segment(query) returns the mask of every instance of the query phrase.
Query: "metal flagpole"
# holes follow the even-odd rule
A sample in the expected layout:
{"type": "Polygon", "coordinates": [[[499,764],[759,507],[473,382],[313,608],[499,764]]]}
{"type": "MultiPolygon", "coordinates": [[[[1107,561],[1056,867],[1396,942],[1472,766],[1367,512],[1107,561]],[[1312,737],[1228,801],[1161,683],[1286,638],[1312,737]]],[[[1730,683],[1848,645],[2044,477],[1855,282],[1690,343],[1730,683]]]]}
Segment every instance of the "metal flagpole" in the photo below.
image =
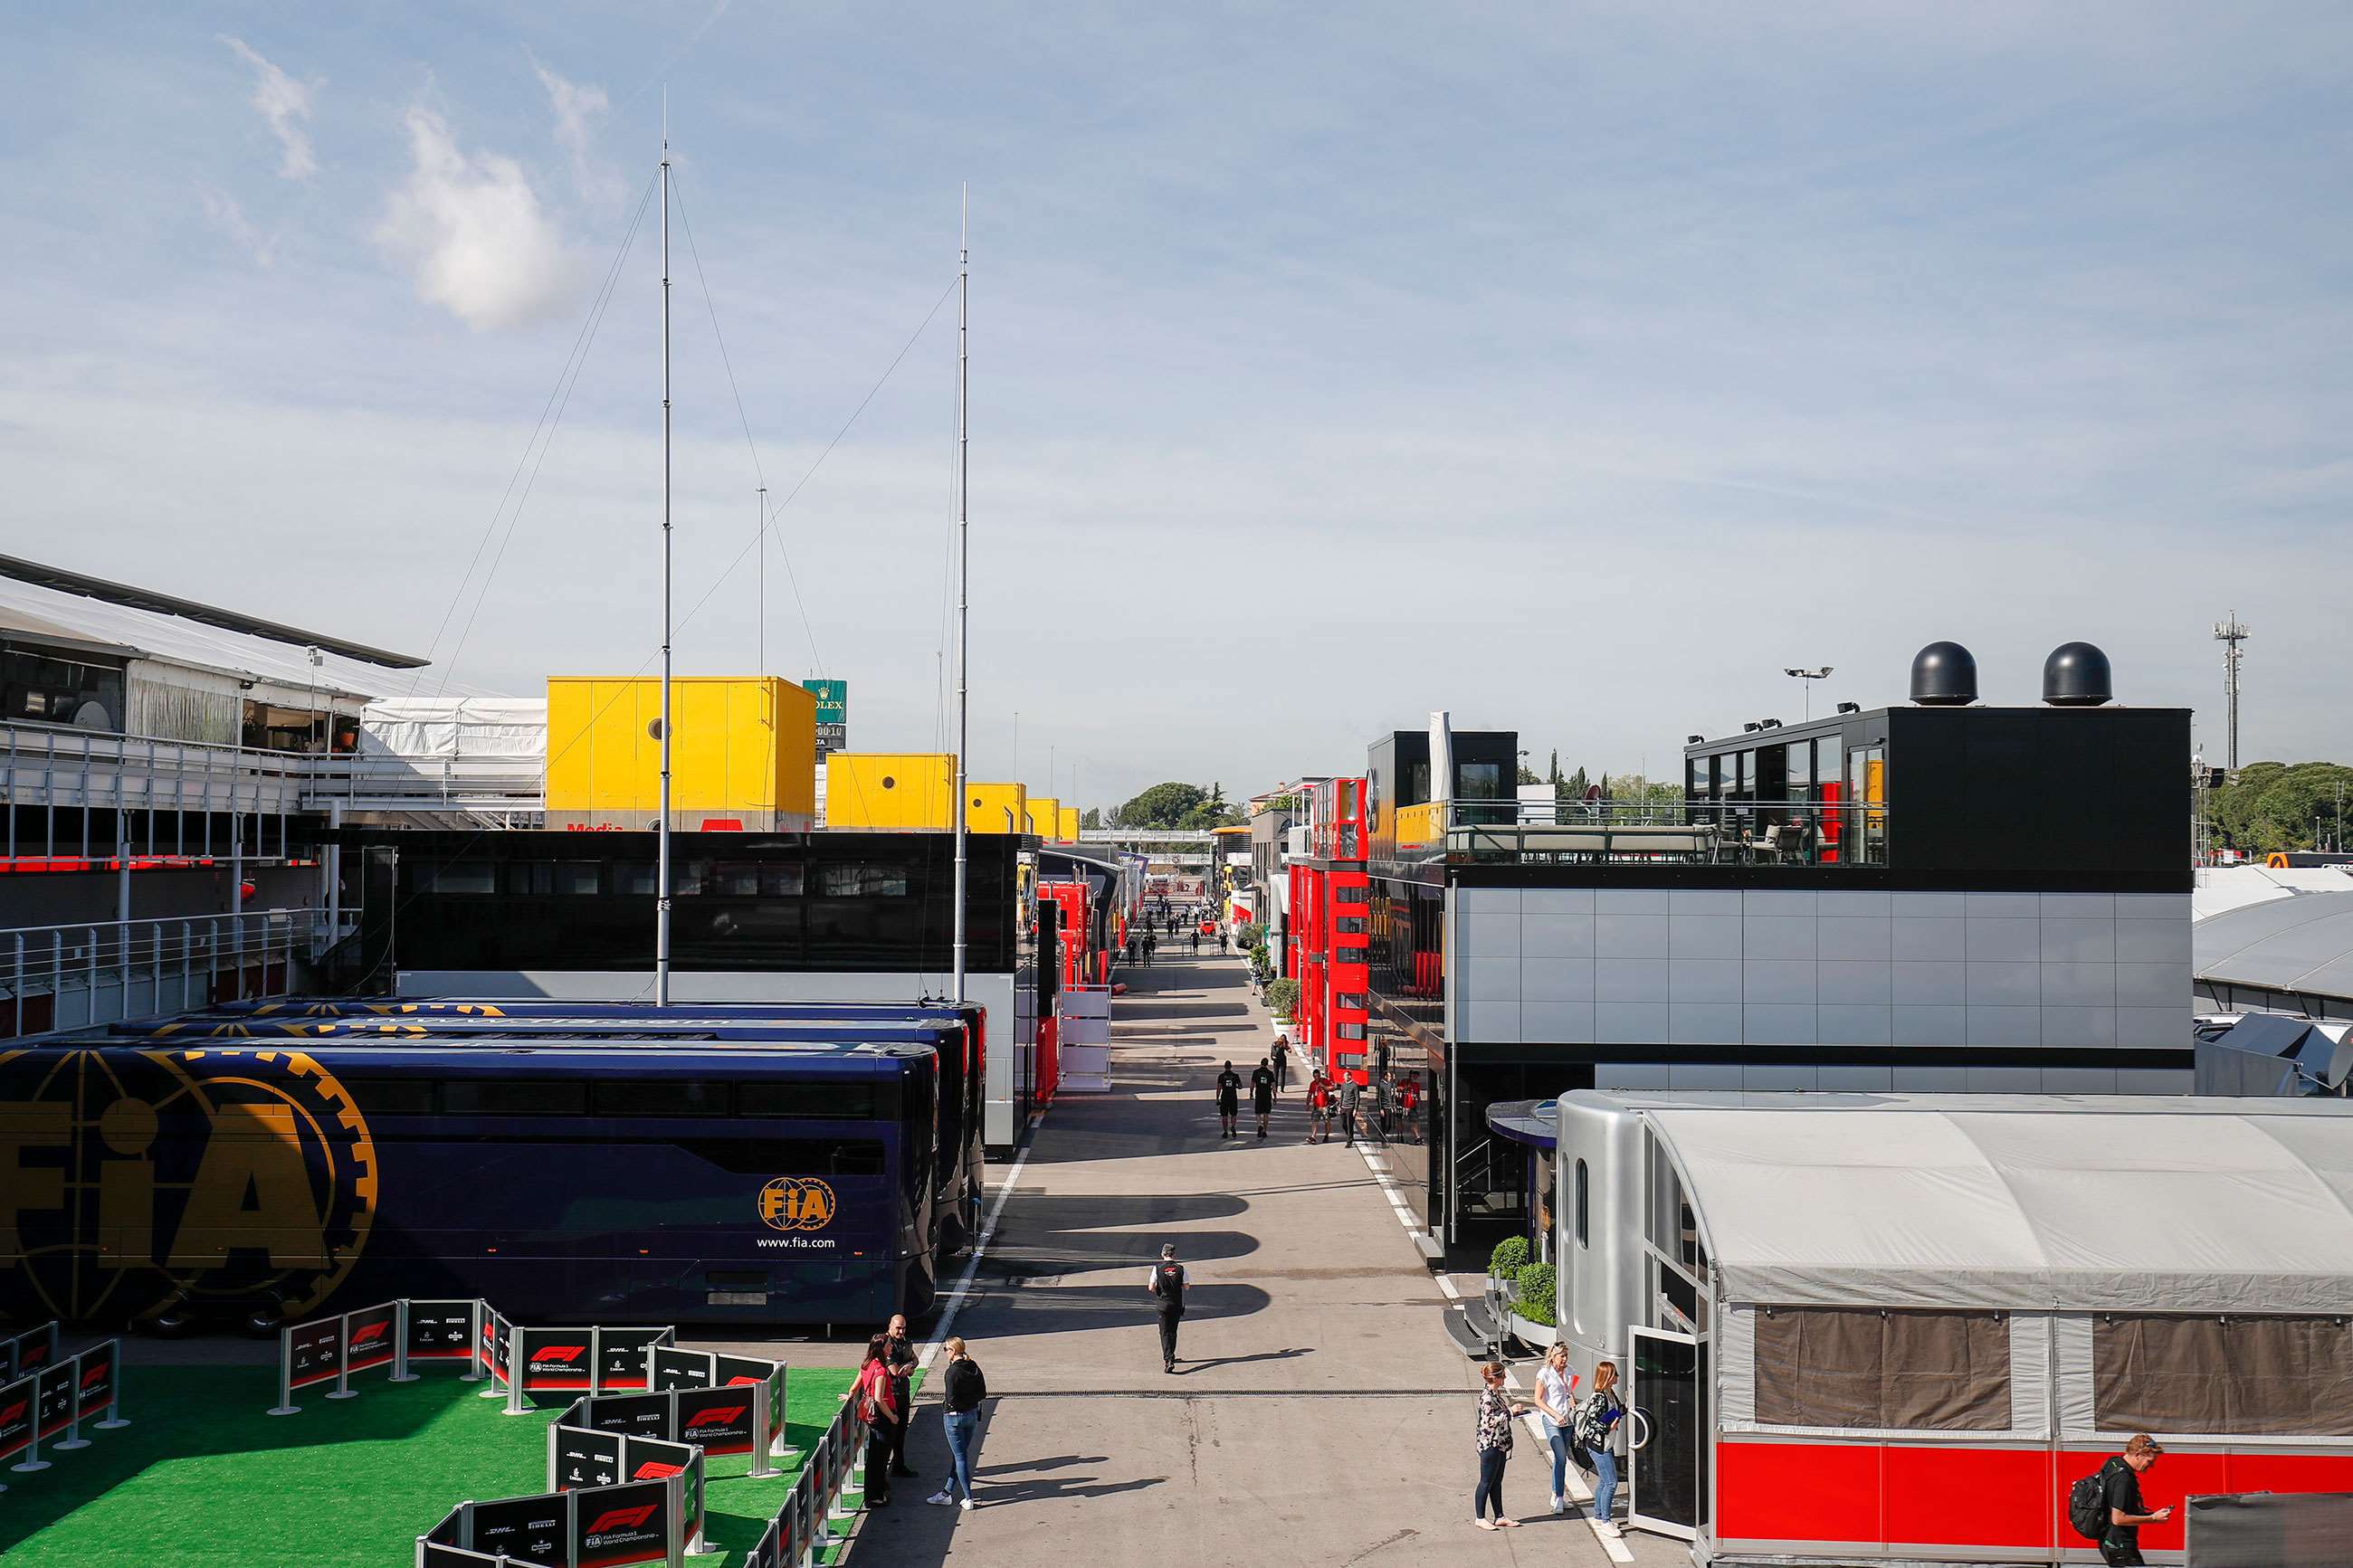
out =
{"type": "Polygon", "coordinates": [[[660,701],[659,820],[658,829],[658,867],[655,999],[658,1007],[670,1003],[671,898],[671,378],[669,181],[670,170],[665,123],[660,174],[662,226],[661,323],[662,327],[662,472],[661,548],[662,614],[660,701]]]}
{"type": "Polygon", "coordinates": [[[763,485],[758,488],[759,527],[755,536],[755,549],[758,552],[757,597],[757,658],[755,673],[765,679],[768,673],[765,658],[765,498],[768,489],[763,485]]]}
{"type": "Polygon", "coordinates": [[[957,742],[954,773],[955,784],[952,810],[955,838],[952,1000],[960,1005],[966,997],[967,799],[969,606],[968,501],[968,184],[963,187],[960,207],[958,298],[956,536],[958,581],[957,635],[959,655],[957,686],[957,742]]]}

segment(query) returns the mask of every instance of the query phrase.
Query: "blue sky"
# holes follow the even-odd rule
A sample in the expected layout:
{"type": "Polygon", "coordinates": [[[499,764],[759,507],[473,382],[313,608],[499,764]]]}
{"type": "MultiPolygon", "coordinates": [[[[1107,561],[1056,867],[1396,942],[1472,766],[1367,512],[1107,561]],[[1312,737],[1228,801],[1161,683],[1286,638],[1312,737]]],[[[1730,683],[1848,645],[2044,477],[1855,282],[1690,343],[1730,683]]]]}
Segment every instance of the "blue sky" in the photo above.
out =
{"type": "Polygon", "coordinates": [[[632,244],[544,455],[533,437],[653,169],[665,81],[683,218],[674,218],[679,552],[684,670],[744,670],[760,648],[754,486],[766,479],[807,622],[766,551],[768,665],[849,677],[854,743],[876,750],[936,743],[953,426],[951,304],[958,182],[974,188],[975,772],[1022,774],[1096,803],[1174,774],[1247,789],[1360,764],[1365,739],[1445,707],[1576,765],[1667,772],[1683,734],[1798,710],[1784,665],[1832,664],[1821,700],[1899,699],[1910,652],[1938,636],[1975,647],[1991,700],[2032,700],[2042,654],[2078,636],[2109,649],[2125,700],[2190,706],[2220,754],[2218,617],[2249,620],[2247,755],[2353,756],[2345,566],[2353,110],[2341,88],[2353,12],[2327,5],[1256,7],[769,5],[61,7],[17,19],[0,74],[0,199],[15,263],[0,324],[0,447],[18,551],[439,657],[458,686],[530,692],[548,671],[635,669],[656,646],[656,215],[632,244]]]}

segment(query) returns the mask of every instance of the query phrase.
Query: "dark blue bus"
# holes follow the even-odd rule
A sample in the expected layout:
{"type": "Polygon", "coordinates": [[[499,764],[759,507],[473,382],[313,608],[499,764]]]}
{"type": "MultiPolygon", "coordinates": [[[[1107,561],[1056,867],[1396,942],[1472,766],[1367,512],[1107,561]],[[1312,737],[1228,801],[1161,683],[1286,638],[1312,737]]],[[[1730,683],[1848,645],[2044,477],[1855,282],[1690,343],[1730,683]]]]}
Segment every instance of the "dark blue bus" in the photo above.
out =
{"type": "Polygon", "coordinates": [[[937,1056],[932,1047],[892,1043],[476,1041],[448,1037],[416,1041],[65,1041],[0,1053],[0,1095],[12,1122],[7,1178],[15,1242],[0,1258],[0,1316],[176,1326],[232,1312],[259,1326],[392,1297],[481,1296],[513,1319],[733,1324],[877,1322],[892,1311],[925,1312],[935,1298],[937,1056]]]}
{"type": "Polygon", "coordinates": [[[110,1032],[123,1037],[178,1039],[191,1037],[335,1038],[459,1037],[599,1039],[618,1042],[664,1039],[875,1042],[929,1046],[937,1055],[934,1180],[939,1232],[935,1248],[944,1257],[961,1250],[976,1237],[985,1186],[982,1104],[984,1089],[985,1009],[976,1004],[781,1003],[675,1005],[668,1009],[625,1003],[388,1002],[334,999],[247,1004],[165,1022],[118,1023],[110,1032]]]}

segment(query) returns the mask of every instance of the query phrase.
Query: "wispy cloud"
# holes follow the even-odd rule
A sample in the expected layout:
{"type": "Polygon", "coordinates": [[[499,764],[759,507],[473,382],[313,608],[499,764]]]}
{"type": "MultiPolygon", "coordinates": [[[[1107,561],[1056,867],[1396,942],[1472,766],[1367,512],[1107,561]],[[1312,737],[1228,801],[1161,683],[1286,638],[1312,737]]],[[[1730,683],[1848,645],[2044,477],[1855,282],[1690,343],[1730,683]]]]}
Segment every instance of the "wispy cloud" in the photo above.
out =
{"type": "Polygon", "coordinates": [[[204,186],[198,194],[208,225],[249,255],[257,264],[266,268],[274,263],[274,240],[263,235],[248,219],[240,204],[232,196],[216,187],[204,186]]]}
{"type": "Polygon", "coordinates": [[[257,79],[251,106],[261,115],[282,149],[279,174],[286,179],[306,180],[317,172],[318,165],[304,123],[311,118],[314,84],[296,80],[238,37],[223,34],[219,39],[255,69],[257,79]]]}
{"type": "Polygon", "coordinates": [[[554,119],[554,134],[567,154],[575,188],[583,200],[604,205],[618,199],[625,189],[608,168],[596,160],[594,150],[597,126],[610,110],[609,99],[601,86],[573,82],[529,54],[532,66],[547,95],[554,119]]]}
{"type": "Polygon", "coordinates": [[[494,153],[467,153],[440,115],[418,105],[406,114],[413,165],[405,183],[393,194],[375,235],[378,245],[410,271],[419,297],[448,309],[478,331],[520,325],[558,310],[570,300],[584,271],[580,261],[515,160],[494,153]]]}

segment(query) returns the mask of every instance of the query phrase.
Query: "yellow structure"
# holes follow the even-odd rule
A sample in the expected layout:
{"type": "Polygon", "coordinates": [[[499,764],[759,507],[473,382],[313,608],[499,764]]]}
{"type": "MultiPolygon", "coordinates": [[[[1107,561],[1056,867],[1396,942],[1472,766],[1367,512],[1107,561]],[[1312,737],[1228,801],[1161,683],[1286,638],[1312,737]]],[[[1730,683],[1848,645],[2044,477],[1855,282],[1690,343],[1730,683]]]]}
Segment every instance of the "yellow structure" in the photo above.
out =
{"type": "Polygon", "coordinates": [[[1081,835],[1081,809],[1073,805],[1061,807],[1059,812],[1060,826],[1059,837],[1065,841],[1077,842],[1081,835]]]}
{"type": "Polygon", "coordinates": [[[827,825],[828,828],[949,831],[953,825],[950,814],[954,795],[954,756],[949,753],[864,753],[836,752],[827,756],[827,825]]]}
{"type": "Polygon", "coordinates": [[[1060,803],[1057,797],[1030,795],[1027,800],[1026,831],[1050,841],[1060,837],[1060,803]]]}
{"type": "MultiPolygon", "coordinates": [[[[752,831],[805,831],[813,822],[816,699],[796,683],[774,678],[689,677],[672,679],[672,827],[691,829],[719,822],[752,831]]],[[[652,827],[659,814],[660,681],[657,678],[549,677],[546,819],[549,827],[591,826],[652,827]]]]}
{"type": "Polygon", "coordinates": [[[972,833],[1016,833],[1024,830],[1028,804],[1026,785],[1018,783],[974,783],[967,781],[966,827],[972,833]]]}

